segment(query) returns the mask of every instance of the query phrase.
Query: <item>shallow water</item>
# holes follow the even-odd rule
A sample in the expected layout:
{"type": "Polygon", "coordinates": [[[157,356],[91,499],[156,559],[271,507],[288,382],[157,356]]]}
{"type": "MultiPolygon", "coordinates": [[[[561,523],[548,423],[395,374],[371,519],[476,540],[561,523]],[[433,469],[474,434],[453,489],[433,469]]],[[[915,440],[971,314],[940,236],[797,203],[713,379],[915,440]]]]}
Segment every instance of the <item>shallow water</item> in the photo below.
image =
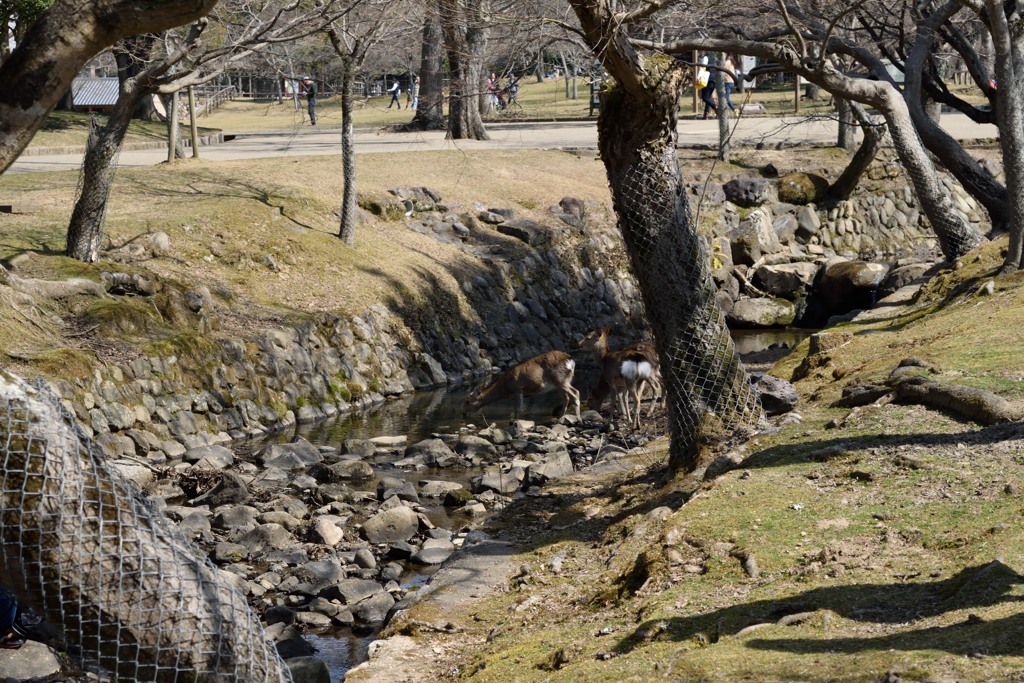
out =
{"type": "MultiPolygon", "coordinates": [[[[481,427],[488,422],[504,423],[511,418],[512,406],[508,400],[484,407],[484,417],[463,415],[463,408],[467,387],[417,392],[392,399],[366,410],[345,415],[313,425],[301,425],[291,434],[276,435],[275,440],[288,440],[299,435],[317,446],[326,445],[343,452],[345,439],[366,439],[383,436],[406,436],[408,445],[436,435],[454,434],[470,426],[481,427]]],[[[332,681],[340,681],[349,669],[365,660],[368,646],[376,637],[377,631],[340,629],[326,634],[307,635],[306,639],[318,649],[317,656],[329,665],[332,681]]],[[[429,479],[459,482],[468,487],[470,479],[481,471],[450,468],[442,470],[400,470],[390,464],[402,456],[403,447],[392,453],[369,458],[379,476],[397,477],[417,483],[429,479]]],[[[744,355],[761,351],[774,344],[791,348],[814,331],[808,330],[742,330],[733,333],[738,353],[744,355]]],[[[466,516],[450,512],[437,500],[422,499],[422,503],[434,525],[455,532],[467,526],[474,520],[466,516]]],[[[528,400],[520,417],[545,423],[561,405],[557,395],[550,394],[528,400]]],[[[402,578],[402,587],[411,588],[425,585],[438,567],[412,568],[402,578]]],[[[576,384],[584,393],[592,380],[585,368],[576,384]]],[[[360,486],[367,490],[377,490],[375,480],[360,486]]]]}

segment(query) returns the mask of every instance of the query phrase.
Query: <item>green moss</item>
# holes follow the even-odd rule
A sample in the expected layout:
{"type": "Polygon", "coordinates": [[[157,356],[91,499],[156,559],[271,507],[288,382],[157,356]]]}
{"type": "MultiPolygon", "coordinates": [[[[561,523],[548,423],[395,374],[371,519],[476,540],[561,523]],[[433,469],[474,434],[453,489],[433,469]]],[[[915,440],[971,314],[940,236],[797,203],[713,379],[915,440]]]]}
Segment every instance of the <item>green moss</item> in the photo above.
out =
{"type": "Polygon", "coordinates": [[[108,338],[144,336],[157,330],[165,329],[161,317],[157,311],[146,302],[129,298],[106,298],[92,301],[83,312],[83,318],[86,323],[95,326],[97,335],[108,338]]]}
{"type": "Polygon", "coordinates": [[[45,351],[34,356],[31,362],[41,375],[47,376],[58,377],[66,379],[71,378],[79,378],[88,376],[97,365],[97,359],[90,353],[70,348],[61,348],[45,351]]]}

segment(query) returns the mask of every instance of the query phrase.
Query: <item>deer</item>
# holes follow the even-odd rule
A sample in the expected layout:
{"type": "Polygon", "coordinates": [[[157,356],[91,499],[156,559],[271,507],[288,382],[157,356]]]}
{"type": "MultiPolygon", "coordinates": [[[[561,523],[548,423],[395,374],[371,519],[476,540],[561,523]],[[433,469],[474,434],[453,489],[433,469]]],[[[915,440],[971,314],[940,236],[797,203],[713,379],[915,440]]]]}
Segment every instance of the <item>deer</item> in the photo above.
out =
{"type": "MultiPolygon", "coordinates": [[[[637,343],[616,351],[609,350],[607,340],[608,326],[590,333],[579,342],[579,347],[591,351],[601,372],[598,383],[591,392],[588,400],[596,410],[610,391],[614,393],[620,413],[632,427],[638,428],[639,424],[642,398],[647,386],[651,386],[655,398],[662,394],[658,358],[653,346],[648,343],[637,343]]],[[[652,414],[654,407],[653,402],[648,412],[648,418],[652,414]]]]}
{"type": "Polygon", "coordinates": [[[572,385],[576,362],[568,353],[555,350],[541,354],[515,365],[504,372],[488,386],[474,390],[467,395],[465,405],[465,412],[482,411],[483,406],[503,399],[514,398],[513,419],[518,419],[519,412],[523,409],[524,397],[539,395],[556,389],[560,392],[562,400],[562,416],[566,415],[570,399],[574,402],[576,419],[580,421],[580,394],[572,385]]]}
{"type": "MultiPolygon", "coordinates": [[[[639,342],[624,347],[619,351],[640,353],[651,363],[652,369],[651,376],[641,383],[638,392],[638,399],[642,402],[647,389],[652,389],[652,399],[647,414],[648,419],[653,414],[657,406],[664,398],[664,394],[661,381],[660,364],[656,351],[653,345],[647,342],[639,342]]],[[[602,374],[591,388],[588,397],[588,404],[592,409],[599,410],[611,391],[611,387],[602,374]]]]}

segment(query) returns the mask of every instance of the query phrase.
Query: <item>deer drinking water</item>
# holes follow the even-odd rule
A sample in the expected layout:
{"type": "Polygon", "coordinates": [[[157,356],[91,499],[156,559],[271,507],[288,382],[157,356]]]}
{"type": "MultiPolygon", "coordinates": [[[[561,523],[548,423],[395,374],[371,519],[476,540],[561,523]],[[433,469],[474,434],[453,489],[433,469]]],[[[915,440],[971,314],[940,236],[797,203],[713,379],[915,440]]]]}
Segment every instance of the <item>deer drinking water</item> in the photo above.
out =
{"type": "MultiPolygon", "coordinates": [[[[632,427],[638,428],[642,398],[647,386],[651,386],[655,399],[662,394],[658,359],[654,347],[648,343],[637,343],[615,351],[608,350],[607,335],[610,328],[606,327],[589,333],[579,344],[580,348],[591,350],[601,372],[600,381],[591,392],[588,402],[592,402],[591,408],[598,409],[610,390],[614,394],[620,413],[632,427]]],[[[653,402],[648,412],[649,418],[654,409],[653,402]]]]}
{"type": "Polygon", "coordinates": [[[507,370],[488,386],[470,393],[466,398],[465,409],[467,413],[481,410],[483,406],[502,399],[515,398],[513,416],[516,420],[523,407],[524,397],[537,395],[554,390],[560,391],[562,402],[562,416],[567,412],[569,400],[573,400],[577,420],[580,419],[580,394],[572,385],[576,362],[566,353],[561,351],[549,351],[518,364],[507,370]]]}

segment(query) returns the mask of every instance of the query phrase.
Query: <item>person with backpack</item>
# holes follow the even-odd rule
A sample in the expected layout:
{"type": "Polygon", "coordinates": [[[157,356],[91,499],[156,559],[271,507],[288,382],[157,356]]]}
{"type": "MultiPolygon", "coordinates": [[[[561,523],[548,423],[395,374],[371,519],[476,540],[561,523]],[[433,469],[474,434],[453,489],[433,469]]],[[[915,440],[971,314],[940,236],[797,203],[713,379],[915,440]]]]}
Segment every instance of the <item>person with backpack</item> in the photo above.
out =
{"type": "Polygon", "coordinates": [[[696,78],[697,78],[696,85],[699,91],[700,97],[704,104],[703,119],[707,119],[709,110],[713,111],[717,116],[717,107],[714,102],[713,97],[717,84],[713,74],[708,68],[709,59],[706,55],[701,58],[700,65],[697,71],[696,78]]]}
{"type": "Polygon", "coordinates": [[[307,97],[308,105],[308,113],[312,127],[316,125],[316,116],[315,109],[316,105],[317,87],[316,82],[306,76],[302,81],[302,85],[307,97]]]}

